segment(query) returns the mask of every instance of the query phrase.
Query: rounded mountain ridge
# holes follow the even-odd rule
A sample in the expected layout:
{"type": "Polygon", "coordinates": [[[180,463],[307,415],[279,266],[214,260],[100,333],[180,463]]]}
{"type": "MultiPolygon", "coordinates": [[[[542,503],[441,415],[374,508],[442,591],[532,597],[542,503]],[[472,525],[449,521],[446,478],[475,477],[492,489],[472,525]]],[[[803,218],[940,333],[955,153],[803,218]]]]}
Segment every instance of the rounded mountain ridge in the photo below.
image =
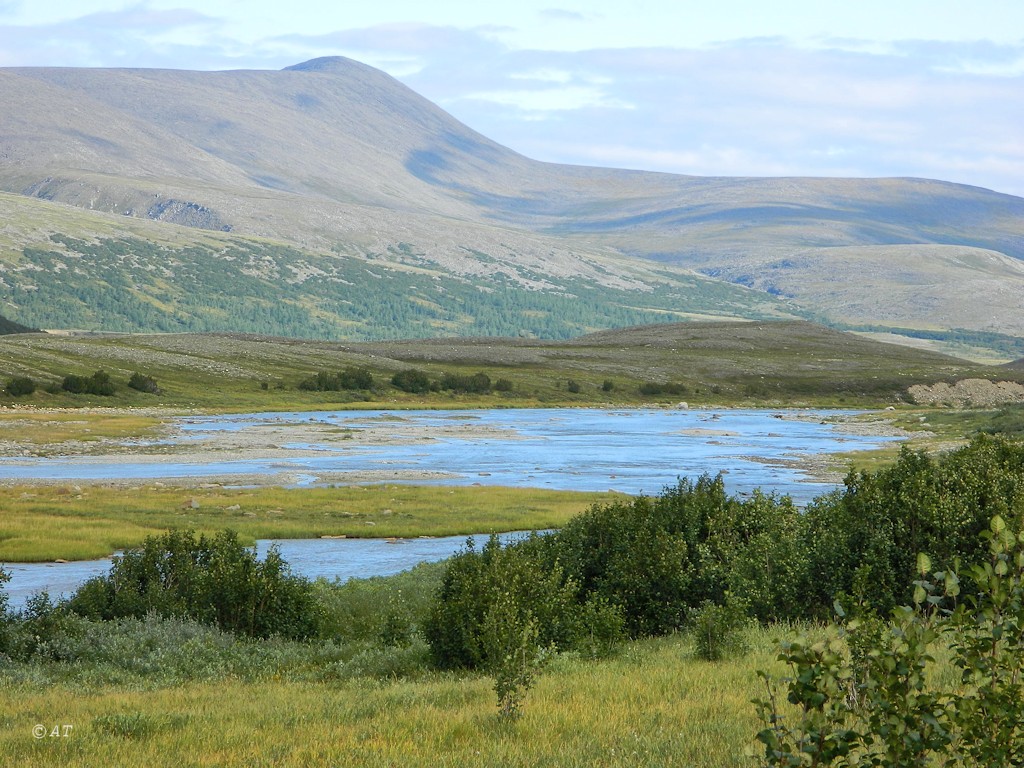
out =
{"type": "Polygon", "coordinates": [[[323,56],[286,67],[281,71],[322,72],[343,72],[355,69],[373,69],[369,66],[342,56],[323,56]]]}

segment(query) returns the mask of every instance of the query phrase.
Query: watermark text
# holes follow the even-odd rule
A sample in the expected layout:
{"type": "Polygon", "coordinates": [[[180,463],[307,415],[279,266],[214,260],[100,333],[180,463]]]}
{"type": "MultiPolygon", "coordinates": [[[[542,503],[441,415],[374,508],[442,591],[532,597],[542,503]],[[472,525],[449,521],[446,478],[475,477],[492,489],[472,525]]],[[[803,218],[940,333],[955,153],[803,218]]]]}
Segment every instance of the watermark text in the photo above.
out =
{"type": "Polygon", "coordinates": [[[48,725],[39,723],[33,726],[32,730],[32,734],[35,739],[40,740],[46,738],[67,738],[71,736],[74,728],[73,724],[60,724],[48,725]]]}

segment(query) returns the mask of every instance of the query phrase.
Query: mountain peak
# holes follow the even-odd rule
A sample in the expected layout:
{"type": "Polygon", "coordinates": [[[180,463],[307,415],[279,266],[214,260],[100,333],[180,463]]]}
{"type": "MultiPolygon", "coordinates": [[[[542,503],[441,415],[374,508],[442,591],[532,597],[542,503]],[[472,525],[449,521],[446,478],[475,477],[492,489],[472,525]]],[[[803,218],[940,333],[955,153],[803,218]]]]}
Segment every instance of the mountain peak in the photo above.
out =
{"type": "Polygon", "coordinates": [[[354,69],[370,69],[367,65],[342,56],[326,56],[316,58],[297,64],[286,67],[282,71],[316,72],[335,73],[350,71],[354,69]]]}

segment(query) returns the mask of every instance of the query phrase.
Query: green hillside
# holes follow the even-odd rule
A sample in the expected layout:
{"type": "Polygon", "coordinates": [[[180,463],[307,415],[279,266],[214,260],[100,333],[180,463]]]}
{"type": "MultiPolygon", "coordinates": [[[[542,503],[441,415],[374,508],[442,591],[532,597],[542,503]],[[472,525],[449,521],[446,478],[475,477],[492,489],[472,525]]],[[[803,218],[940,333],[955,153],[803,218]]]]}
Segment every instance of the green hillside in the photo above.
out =
{"type": "Polygon", "coordinates": [[[1024,373],[875,341],[804,322],[774,321],[766,322],[694,322],[651,325],[596,333],[560,341],[521,338],[459,337],[366,342],[331,342],[236,334],[24,335],[0,337],[0,381],[27,375],[41,386],[33,395],[4,401],[51,406],[112,405],[162,405],[244,410],[334,407],[351,402],[388,407],[408,405],[501,407],[552,404],[608,404],[677,403],[682,400],[695,404],[847,404],[874,405],[903,402],[910,385],[973,378],[1024,381],[1024,373]],[[319,374],[335,375],[346,369],[367,370],[374,380],[370,388],[317,391],[302,385],[319,374]],[[103,369],[117,386],[113,396],[75,395],[60,389],[67,375],[86,376],[103,369]],[[396,372],[420,370],[433,387],[427,392],[405,392],[390,383],[396,372]],[[444,384],[446,377],[469,377],[483,373],[492,385],[480,391],[444,384]],[[126,382],[136,372],[156,379],[159,395],[128,389],[126,382]]]}
{"type": "Polygon", "coordinates": [[[490,254],[474,250],[466,254],[481,270],[473,281],[429,262],[408,242],[382,251],[317,252],[278,242],[93,213],[2,194],[0,208],[11,224],[0,236],[0,301],[14,319],[33,327],[118,332],[235,332],[306,338],[357,340],[476,335],[566,338],[602,328],[703,317],[794,317],[786,303],[761,293],[669,267],[620,268],[615,279],[607,279],[615,260],[580,254],[580,268],[558,275],[537,273],[527,266],[507,270],[490,254]]]}

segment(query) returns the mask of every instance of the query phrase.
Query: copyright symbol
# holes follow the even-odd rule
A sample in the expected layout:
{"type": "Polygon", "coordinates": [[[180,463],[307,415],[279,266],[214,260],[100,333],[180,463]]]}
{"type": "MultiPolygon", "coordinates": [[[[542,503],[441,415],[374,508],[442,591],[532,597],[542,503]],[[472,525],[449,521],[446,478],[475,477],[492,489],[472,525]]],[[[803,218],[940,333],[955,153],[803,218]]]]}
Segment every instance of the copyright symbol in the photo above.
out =
{"type": "Polygon", "coordinates": [[[45,737],[47,730],[45,725],[41,724],[36,724],[32,729],[32,735],[37,739],[41,739],[45,737]]]}

